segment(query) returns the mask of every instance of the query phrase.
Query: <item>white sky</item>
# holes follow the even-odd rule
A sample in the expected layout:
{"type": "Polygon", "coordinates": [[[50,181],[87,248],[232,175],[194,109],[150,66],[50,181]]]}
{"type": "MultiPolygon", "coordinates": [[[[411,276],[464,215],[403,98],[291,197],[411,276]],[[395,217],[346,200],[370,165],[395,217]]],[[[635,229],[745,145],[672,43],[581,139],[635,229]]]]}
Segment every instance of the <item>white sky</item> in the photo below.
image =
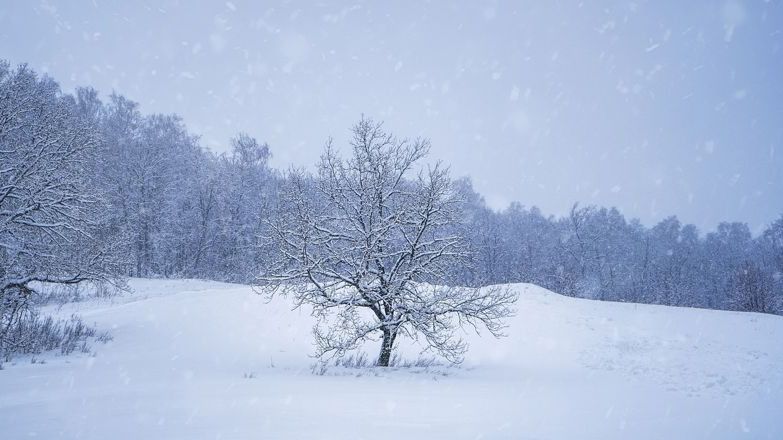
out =
{"type": "Polygon", "coordinates": [[[783,212],[783,3],[779,1],[669,1],[601,2],[601,6],[576,1],[486,2],[192,2],[42,2],[7,0],[0,3],[0,57],[48,72],[68,90],[78,85],[92,85],[105,96],[113,90],[141,103],[143,112],[179,113],[193,132],[201,135],[204,145],[221,152],[233,135],[242,130],[270,144],[277,167],[313,165],[328,135],[340,143],[361,114],[386,121],[388,128],[403,136],[425,136],[433,140],[432,158],[451,164],[454,175],[468,175],[493,207],[499,208],[513,200],[540,207],[545,213],[563,215],[574,201],[615,207],[649,225],[673,213],[705,230],[723,220],[747,221],[755,232],[783,212]]]}

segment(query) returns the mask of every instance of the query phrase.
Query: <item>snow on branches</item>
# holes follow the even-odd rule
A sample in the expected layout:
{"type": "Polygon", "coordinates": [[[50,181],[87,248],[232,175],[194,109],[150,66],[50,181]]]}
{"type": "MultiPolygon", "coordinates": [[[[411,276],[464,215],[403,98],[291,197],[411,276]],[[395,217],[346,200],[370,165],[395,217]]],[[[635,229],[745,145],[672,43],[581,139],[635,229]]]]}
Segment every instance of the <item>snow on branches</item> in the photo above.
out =
{"type": "Polygon", "coordinates": [[[367,340],[380,336],[382,341],[377,365],[388,366],[396,339],[401,334],[413,338],[423,338],[427,345],[451,361],[459,361],[466,347],[455,331],[464,324],[482,325],[497,337],[501,334],[502,320],[511,314],[515,295],[506,289],[492,287],[478,288],[443,286],[451,266],[465,264],[469,254],[459,223],[461,214],[460,200],[446,169],[440,165],[417,169],[417,164],[429,151],[428,140],[401,140],[384,131],[381,124],[364,118],[353,128],[352,157],[342,160],[329,140],[314,177],[299,171],[291,171],[282,187],[278,212],[270,226],[272,237],[279,247],[279,256],[259,279],[259,283],[291,295],[298,305],[309,304],[321,319],[314,332],[319,356],[332,355],[340,356],[367,340]]]}

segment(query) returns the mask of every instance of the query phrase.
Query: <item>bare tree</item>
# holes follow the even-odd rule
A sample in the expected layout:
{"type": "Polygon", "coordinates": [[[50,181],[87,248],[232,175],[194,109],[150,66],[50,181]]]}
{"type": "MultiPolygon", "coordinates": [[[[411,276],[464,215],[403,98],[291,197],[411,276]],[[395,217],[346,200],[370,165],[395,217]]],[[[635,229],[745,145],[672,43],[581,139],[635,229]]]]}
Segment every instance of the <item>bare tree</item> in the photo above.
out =
{"type": "Polygon", "coordinates": [[[288,175],[280,197],[280,211],[271,227],[281,255],[260,279],[261,283],[294,297],[297,305],[309,304],[320,319],[314,330],[318,356],[340,356],[367,340],[381,337],[381,349],[376,365],[388,367],[397,337],[402,334],[414,339],[422,336],[427,345],[451,361],[459,361],[467,346],[455,333],[465,322],[475,328],[481,323],[495,336],[501,335],[502,319],[510,315],[516,297],[509,289],[435,286],[444,282],[451,265],[463,263],[467,255],[467,246],[459,231],[460,204],[447,170],[439,165],[421,171],[411,180],[415,165],[430,150],[427,140],[400,140],[384,131],[381,124],[363,118],[353,129],[352,158],[341,160],[329,140],[315,179],[295,170],[288,175]]]}

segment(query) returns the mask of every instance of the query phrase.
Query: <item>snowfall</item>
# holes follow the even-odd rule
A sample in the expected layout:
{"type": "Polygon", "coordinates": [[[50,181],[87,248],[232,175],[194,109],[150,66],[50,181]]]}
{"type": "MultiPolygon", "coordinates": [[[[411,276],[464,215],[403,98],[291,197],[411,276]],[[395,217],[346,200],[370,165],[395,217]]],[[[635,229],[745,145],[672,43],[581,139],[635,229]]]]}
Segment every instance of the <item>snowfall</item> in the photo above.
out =
{"type": "MultiPolygon", "coordinates": [[[[285,298],[268,299],[247,286],[195,280],[132,280],[132,294],[47,307],[44,312],[64,317],[76,313],[100,331],[110,331],[112,341],[91,343],[92,352],[64,356],[54,353],[13,359],[0,370],[0,431],[4,440],[31,438],[60,439],[618,439],[783,438],[783,317],[767,315],[595,301],[565,297],[530,284],[512,285],[519,293],[516,316],[508,320],[507,337],[496,339],[487,334],[464,333],[471,346],[461,366],[437,365],[402,368],[314,368],[311,328],[314,320],[305,309],[293,310],[285,298]]],[[[403,341],[402,356],[414,361],[420,354],[414,343],[403,341]]]]}

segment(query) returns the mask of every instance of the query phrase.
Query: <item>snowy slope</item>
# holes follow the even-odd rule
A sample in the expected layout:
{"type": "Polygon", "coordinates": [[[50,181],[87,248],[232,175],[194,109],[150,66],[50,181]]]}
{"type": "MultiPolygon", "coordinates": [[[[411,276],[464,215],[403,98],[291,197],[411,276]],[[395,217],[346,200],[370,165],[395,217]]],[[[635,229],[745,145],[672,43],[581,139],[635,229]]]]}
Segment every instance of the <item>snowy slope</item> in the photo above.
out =
{"type": "Polygon", "coordinates": [[[8,440],[20,438],[149,439],[434,439],[783,438],[783,318],[773,316],[590,301],[563,297],[532,285],[514,285],[520,291],[519,314],[509,322],[508,337],[500,340],[470,335],[471,347],[463,367],[396,371],[334,370],[322,376],[311,373],[311,319],[306,311],[292,311],[282,298],[268,303],[246,286],[189,280],[131,280],[134,296],[74,304],[50,312],[61,314],[80,313],[85,320],[110,331],[114,339],[106,345],[95,343],[96,355],[47,356],[45,365],[22,359],[0,371],[0,437],[8,440]]]}

